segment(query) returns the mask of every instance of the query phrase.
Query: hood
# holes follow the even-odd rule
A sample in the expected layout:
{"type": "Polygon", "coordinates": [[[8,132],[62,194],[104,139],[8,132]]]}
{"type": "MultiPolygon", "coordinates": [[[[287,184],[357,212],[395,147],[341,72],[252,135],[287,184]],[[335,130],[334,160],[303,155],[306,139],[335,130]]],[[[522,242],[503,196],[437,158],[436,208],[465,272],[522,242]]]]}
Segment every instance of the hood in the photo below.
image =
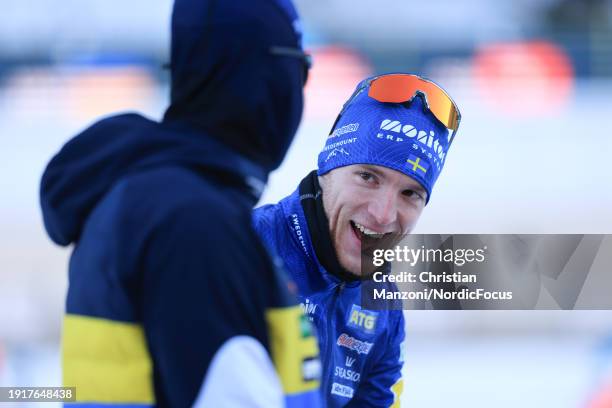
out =
{"type": "Polygon", "coordinates": [[[252,191],[254,205],[270,172],[280,164],[296,131],[302,111],[303,66],[298,58],[272,55],[268,52],[271,45],[294,48],[300,47],[300,36],[296,29],[297,16],[290,2],[285,0],[215,1],[177,0],[174,7],[172,26],[172,58],[171,63],[172,85],[171,104],[161,124],[132,113],[101,120],[68,142],[47,166],[41,181],[40,197],[45,228],[53,241],[61,245],[67,245],[77,240],[90,212],[119,178],[146,168],[170,164],[175,164],[223,172],[226,180],[236,180],[252,191]]]}
{"type": "Polygon", "coordinates": [[[178,121],[187,123],[264,166],[268,172],[279,166],[297,129],[302,114],[304,73],[303,61],[295,56],[272,55],[270,47],[286,47],[301,51],[301,36],[296,12],[289,0],[208,0],[176,0],[172,18],[171,73],[171,104],[165,114],[164,122],[178,121]]]}
{"type": "Polygon", "coordinates": [[[101,120],[72,139],[55,155],[47,166],[41,180],[40,197],[45,228],[53,241],[61,245],[67,245],[77,240],[90,212],[116,182],[124,176],[150,168],[168,165],[178,165],[222,175],[227,182],[234,181],[252,194],[253,206],[260,194],[267,177],[266,170],[216,141],[190,129],[173,124],[160,124],[136,114],[126,114],[101,120]]]}

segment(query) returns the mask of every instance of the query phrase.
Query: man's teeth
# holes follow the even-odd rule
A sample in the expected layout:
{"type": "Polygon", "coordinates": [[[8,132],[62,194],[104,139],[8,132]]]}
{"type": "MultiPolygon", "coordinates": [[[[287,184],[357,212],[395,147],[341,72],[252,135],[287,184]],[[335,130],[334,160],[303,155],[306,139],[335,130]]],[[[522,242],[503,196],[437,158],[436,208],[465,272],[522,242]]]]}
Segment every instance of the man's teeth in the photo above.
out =
{"type": "Polygon", "coordinates": [[[380,238],[384,236],[384,233],[378,233],[369,229],[366,227],[354,221],[354,225],[365,235],[372,238],[380,238]]]}

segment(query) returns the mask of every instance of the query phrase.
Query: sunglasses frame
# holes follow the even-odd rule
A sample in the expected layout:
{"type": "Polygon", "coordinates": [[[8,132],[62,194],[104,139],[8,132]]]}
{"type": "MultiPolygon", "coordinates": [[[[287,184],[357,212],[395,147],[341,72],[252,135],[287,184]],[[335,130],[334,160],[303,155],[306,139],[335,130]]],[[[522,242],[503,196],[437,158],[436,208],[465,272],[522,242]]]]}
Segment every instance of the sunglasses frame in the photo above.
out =
{"type": "Polygon", "coordinates": [[[306,52],[299,48],[283,46],[272,46],[269,48],[269,52],[271,55],[278,56],[291,57],[300,59],[303,65],[303,71],[304,79],[303,83],[306,84],[307,80],[308,80],[309,72],[312,67],[313,62],[312,55],[306,52]]]}
{"type": "MultiPolygon", "coordinates": [[[[461,114],[457,106],[457,105],[447,92],[435,82],[426,78],[413,74],[394,73],[392,74],[384,74],[376,76],[365,81],[363,83],[359,88],[355,90],[351,96],[343,106],[343,107],[333,124],[329,134],[331,134],[342,115],[358,95],[366,89],[370,87],[372,83],[381,77],[395,75],[409,76],[431,84],[442,91],[451,102],[456,112],[456,120],[457,124],[455,129],[448,128],[445,124],[443,124],[447,129],[452,130],[451,136],[449,139],[449,145],[452,143],[457,132],[461,121],[461,114]]],[[[411,103],[416,96],[420,96],[425,104],[428,110],[441,122],[431,111],[426,92],[420,90],[416,90],[413,96],[403,102],[396,102],[396,104],[411,103]]]]}

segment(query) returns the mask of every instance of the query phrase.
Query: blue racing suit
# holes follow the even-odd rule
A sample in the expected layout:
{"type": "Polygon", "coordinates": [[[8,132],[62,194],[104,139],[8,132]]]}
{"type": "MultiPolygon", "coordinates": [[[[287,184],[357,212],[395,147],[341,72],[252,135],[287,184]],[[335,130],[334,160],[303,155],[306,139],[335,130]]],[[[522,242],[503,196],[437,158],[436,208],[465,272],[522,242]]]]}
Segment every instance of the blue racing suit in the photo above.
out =
{"type": "Polygon", "coordinates": [[[401,371],[403,364],[404,318],[401,310],[384,310],[370,311],[361,308],[361,281],[344,279],[326,270],[318,259],[301,200],[313,199],[313,194],[305,194],[299,189],[276,204],[259,207],[254,212],[254,225],[256,231],[266,245],[280,257],[297,285],[303,308],[317,329],[322,366],[321,389],[327,407],[399,407],[399,399],[403,386],[401,371]]]}

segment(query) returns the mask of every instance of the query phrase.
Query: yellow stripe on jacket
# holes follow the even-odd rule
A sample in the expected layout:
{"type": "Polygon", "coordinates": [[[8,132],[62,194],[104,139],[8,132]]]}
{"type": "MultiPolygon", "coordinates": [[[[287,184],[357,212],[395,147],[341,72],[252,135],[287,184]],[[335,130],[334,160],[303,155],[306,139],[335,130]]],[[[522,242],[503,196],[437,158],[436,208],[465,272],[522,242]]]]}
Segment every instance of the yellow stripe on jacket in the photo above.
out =
{"type": "Polygon", "coordinates": [[[394,397],[394,401],[390,408],[398,408],[402,405],[400,400],[403,389],[403,379],[399,378],[395,384],[391,387],[394,397]]]}
{"type": "Polygon", "coordinates": [[[155,400],[153,386],[152,361],[147,348],[143,329],[141,325],[73,314],[67,314],[64,319],[62,346],[63,376],[63,385],[76,387],[76,395],[77,401],[108,403],[127,403],[154,404],[155,400]]]}
{"type": "Polygon", "coordinates": [[[310,324],[299,305],[294,307],[268,309],[265,314],[268,325],[272,358],[282,384],[285,394],[295,394],[319,388],[320,364],[318,357],[318,345],[310,324]]]}

